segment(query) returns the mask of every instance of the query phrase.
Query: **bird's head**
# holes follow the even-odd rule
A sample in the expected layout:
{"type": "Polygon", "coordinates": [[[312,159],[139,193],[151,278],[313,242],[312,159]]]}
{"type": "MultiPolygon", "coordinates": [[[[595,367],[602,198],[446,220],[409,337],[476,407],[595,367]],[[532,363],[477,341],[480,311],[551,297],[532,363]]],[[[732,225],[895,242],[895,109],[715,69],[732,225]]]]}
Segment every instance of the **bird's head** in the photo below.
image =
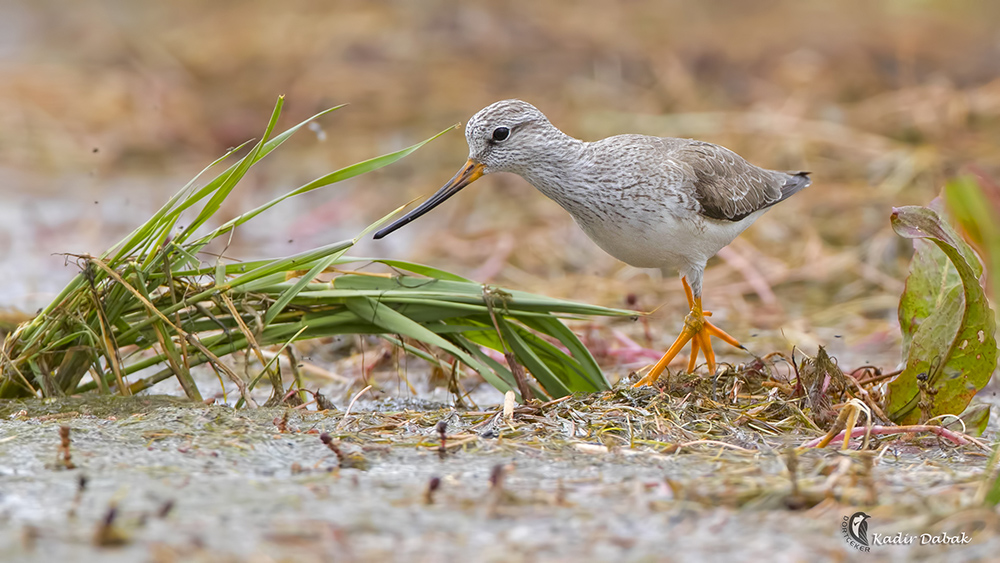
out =
{"type": "Polygon", "coordinates": [[[552,127],[545,115],[532,105],[520,100],[512,99],[497,102],[481,110],[470,119],[466,127],[466,137],[469,147],[469,163],[477,163],[482,166],[483,174],[502,171],[518,173],[533,160],[538,158],[538,145],[545,143],[545,135],[552,127]]]}
{"type": "Polygon", "coordinates": [[[538,158],[538,145],[544,141],[546,131],[553,128],[546,117],[536,107],[520,100],[512,99],[497,102],[481,110],[470,119],[466,127],[466,137],[469,147],[469,159],[450,181],[419,206],[406,215],[375,234],[374,238],[379,239],[385,236],[418,218],[485,174],[502,171],[518,173],[530,165],[533,158],[538,158]]]}

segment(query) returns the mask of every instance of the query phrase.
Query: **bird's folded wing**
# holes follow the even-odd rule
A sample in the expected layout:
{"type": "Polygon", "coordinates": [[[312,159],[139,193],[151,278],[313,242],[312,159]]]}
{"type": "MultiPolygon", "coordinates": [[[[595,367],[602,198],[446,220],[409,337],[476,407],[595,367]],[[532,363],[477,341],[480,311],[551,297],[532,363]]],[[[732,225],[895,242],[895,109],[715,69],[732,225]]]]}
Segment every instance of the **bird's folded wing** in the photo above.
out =
{"type": "Polygon", "coordinates": [[[674,149],[673,159],[683,163],[694,190],[694,196],[701,205],[700,213],[707,217],[720,220],[738,221],[755,212],[783,200],[783,186],[791,176],[785,174],[763,169],[751,164],[729,149],[708,142],[692,141],[674,149]]]}

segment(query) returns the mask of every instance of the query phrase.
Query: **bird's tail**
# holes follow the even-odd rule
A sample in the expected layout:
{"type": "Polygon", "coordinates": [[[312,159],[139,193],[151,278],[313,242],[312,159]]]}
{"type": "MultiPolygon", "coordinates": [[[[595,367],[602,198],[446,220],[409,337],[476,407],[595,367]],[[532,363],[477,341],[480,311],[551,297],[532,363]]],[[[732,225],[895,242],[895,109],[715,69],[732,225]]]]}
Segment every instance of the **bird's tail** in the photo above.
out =
{"type": "Polygon", "coordinates": [[[793,172],[786,172],[787,178],[781,188],[782,196],[779,202],[786,199],[810,185],[812,181],[809,177],[810,172],[804,171],[795,171],[793,172]]]}

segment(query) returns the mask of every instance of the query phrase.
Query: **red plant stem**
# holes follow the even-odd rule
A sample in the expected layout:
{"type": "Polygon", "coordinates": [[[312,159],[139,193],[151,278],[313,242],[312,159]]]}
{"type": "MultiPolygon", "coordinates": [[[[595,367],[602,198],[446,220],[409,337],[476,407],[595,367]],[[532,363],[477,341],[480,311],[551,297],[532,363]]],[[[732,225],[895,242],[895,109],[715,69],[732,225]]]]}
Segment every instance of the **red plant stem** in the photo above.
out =
{"type": "MultiPolygon", "coordinates": [[[[908,426],[872,426],[870,430],[872,435],[886,435],[890,434],[931,432],[948,440],[957,445],[974,445],[982,447],[980,443],[966,435],[940,426],[928,425],[910,425],[908,426]]],[[[864,436],[868,429],[864,427],[855,427],[851,433],[851,438],[864,436]]],[[[816,447],[824,438],[817,438],[804,444],[803,447],[816,447]]],[[[834,443],[844,438],[845,432],[842,431],[829,442],[834,443]]]]}

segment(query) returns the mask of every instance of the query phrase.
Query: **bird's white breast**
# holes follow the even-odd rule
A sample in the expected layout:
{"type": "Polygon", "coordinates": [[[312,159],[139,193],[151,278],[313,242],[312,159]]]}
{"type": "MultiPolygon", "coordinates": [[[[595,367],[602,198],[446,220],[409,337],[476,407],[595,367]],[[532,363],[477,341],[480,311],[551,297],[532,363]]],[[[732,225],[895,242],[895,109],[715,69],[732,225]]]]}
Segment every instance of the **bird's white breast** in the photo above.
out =
{"type": "Polygon", "coordinates": [[[577,222],[587,235],[602,249],[619,260],[636,267],[675,270],[693,267],[703,267],[707,260],[732,241],[755,220],[760,213],[756,213],[738,222],[720,221],[693,215],[689,217],[679,217],[668,212],[662,212],[656,221],[643,221],[640,213],[635,222],[587,221],[573,214],[577,222]]]}

